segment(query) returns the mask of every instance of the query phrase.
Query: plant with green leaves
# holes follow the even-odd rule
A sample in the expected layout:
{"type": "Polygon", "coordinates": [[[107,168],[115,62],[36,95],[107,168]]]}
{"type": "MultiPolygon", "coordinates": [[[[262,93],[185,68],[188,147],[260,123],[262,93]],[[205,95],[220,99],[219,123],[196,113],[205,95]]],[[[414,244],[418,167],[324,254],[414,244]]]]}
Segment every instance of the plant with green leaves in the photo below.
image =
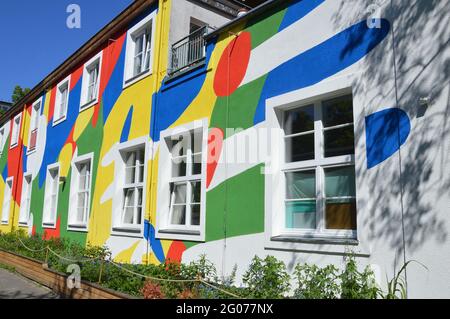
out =
{"type": "Polygon", "coordinates": [[[339,278],[338,269],[333,265],[328,265],[325,267],[321,268],[315,265],[302,264],[298,264],[295,269],[294,273],[297,279],[297,283],[298,285],[294,292],[294,298],[305,299],[334,299],[339,298],[340,292],[340,287],[337,282],[339,278]]]}
{"type": "Polygon", "coordinates": [[[283,298],[290,288],[290,277],[286,270],[284,262],[278,260],[272,256],[267,256],[264,260],[255,255],[247,271],[243,277],[243,281],[247,288],[246,292],[248,297],[253,298],[267,298],[274,299],[283,298]]]}
{"type": "Polygon", "coordinates": [[[406,270],[409,264],[414,262],[418,264],[427,270],[429,269],[426,266],[419,262],[415,260],[411,260],[406,262],[391,280],[387,280],[387,290],[386,294],[380,296],[385,299],[406,299],[407,295],[406,282],[403,273],[406,274],[406,270]]]}
{"type": "Polygon", "coordinates": [[[380,290],[376,283],[374,274],[370,267],[366,266],[362,272],[359,271],[357,265],[354,254],[352,253],[344,257],[345,263],[345,267],[343,272],[339,276],[341,293],[340,298],[345,299],[376,299],[380,292],[380,290]]]}

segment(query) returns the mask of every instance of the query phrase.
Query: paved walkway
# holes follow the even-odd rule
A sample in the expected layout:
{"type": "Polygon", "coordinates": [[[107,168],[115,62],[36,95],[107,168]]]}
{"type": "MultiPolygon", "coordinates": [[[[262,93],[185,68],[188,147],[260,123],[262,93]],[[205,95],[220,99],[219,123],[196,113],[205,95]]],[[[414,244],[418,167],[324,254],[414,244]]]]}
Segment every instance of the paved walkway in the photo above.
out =
{"type": "Polygon", "coordinates": [[[10,272],[4,269],[0,268],[0,299],[58,299],[58,296],[49,289],[45,287],[41,286],[34,282],[25,278],[18,274],[10,272]]]}

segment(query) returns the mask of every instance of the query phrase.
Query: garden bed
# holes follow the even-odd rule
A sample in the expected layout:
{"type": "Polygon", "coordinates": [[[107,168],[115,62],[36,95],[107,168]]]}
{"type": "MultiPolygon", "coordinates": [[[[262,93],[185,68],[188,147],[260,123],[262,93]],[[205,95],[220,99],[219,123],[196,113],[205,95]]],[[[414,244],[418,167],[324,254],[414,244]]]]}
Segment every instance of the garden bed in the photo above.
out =
{"type": "Polygon", "coordinates": [[[128,299],[133,297],[113,290],[102,287],[96,284],[81,280],[80,288],[69,288],[67,284],[67,275],[48,268],[42,262],[35,259],[23,256],[0,249],[0,263],[14,268],[19,274],[51,289],[56,293],[64,298],[83,299],[128,299]]]}

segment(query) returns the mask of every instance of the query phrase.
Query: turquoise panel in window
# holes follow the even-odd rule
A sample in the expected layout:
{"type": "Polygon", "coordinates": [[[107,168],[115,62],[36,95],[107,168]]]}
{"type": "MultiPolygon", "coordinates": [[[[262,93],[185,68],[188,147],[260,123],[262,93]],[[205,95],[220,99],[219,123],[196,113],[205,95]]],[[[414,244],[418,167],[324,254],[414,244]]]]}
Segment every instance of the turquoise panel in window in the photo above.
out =
{"type": "Polygon", "coordinates": [[[293,199],[314,198],[316,197],[315,182],[315,170],[309,170],[311,171],[289,172],[286,173],[286,199],[293,199]]]}
{"type": "Polygon", "coordinates": [[[334,197],[351,196],[355,196],[355,171],[354,166],[347,166],[343,167],[329,168],[325,169],[325,191],[326,197],[334,197]]]}
{"type": "Polygon", "coordinates": [[[298,201],[294,202],[286,202],[286,228],[295,229],[316,229],[316,201],[298,201]]]}

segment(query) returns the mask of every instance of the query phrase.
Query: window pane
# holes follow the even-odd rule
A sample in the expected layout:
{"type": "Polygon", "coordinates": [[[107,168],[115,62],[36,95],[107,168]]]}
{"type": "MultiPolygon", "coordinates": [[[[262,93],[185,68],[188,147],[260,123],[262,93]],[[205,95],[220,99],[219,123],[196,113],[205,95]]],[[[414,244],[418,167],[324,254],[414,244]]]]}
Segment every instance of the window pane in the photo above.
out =
{"type": "Polygon", "coordinates": [[[310,171],[292,172],[286,172],[286,198],[289,199],[316,198],[316,189],[315,170],[310,171]]]}
{"type": "Polygon", "coordinates": [[[140,74],[141,72],[142,62],[143,56],[144,55],[140,54],[136,56],[135,55],[134,62],[134,71],[133,75],[135,76],[140,74]]]}
{"type": "Polygon", "coordinates": [[[334,199],[330,200],[326,200],[326,217],[325,215],[326,227],[327,229],[350,230],[356,230],[356,204],[354,199],[334,199]]]}
{"type": "Polygon", "coordinates": [[[125,207],[124,210],[123,223],[130,224],[134,223],[133,222],[134,216],[134,208],[132,207],[125,207]]]}
{"type": "Polygon", "coordinates": [[[135,166],[136,157],[136,153],[134,152],[128,152],[126,155],[126,161],[125,159],[126,164],[126,168],[127,167],[135,166]]]}
{"type": "Polygon", "coordinates": [[[200,203],[201,199],[201,182],[199,181],[195,181],[197,182],[191,182],[192,187],[191,188],[192,192],[191,199],[191,203],[200,203]]]}
{"type": "Polygon", "coordinates": [[[192,144],[194,145],[191,145],[193,152],[194,153],[198,153],[202,152],[202,136],[203,134],[202,129],[198,129],[192,132],[192,144]]]}
{"type": "Polygon", "coordinates": [[[354,154],[354,139],[353,124],[351,126],[324,131],[325,157],[330,157],[343,155],[354,154]]]}
{"type": "Polygon", "coordinates": [[[192,174],[194,175],[201,174],[202,162],[202,154],[200,153],[201,154],[196,154],[192,156],[192,174]]]}
{"type": "Polygon", "coordinates": [[[284,130],[286,135],[288,135],[302,132],[309,131],[314,129],[314,106],[312,105],[307,106],[291,110],[285,112],[284,117],[284,130]]]}
{"type": "Polygon", "coordinates": [[[168,143],[171,148],[172,157],[177,157],[182,156],[187,154],[187,141],[185,140],[183,135],[179,135],[181,136],[175,136],[169,139],[168,143]]]}
{"type": "Polygon", "coordinates": [[[322,103],[323,109],[323,126],[326,127],[349,123],[353,123],[353,114],[352,95],[345,96],[329,100],[322,103]]]}
{"type": "Polygon", "coordinates": [[[325,197],[330,197],[355,196],[355,170],[354,166],[347,166],[343,167],[329,168],[325,169],[325,197]]]}
{"type": "Polygon", "coordinates": [[[179,203],[186,203],[187,185],[185,184],[175,184],[174,187],[173,193],[174,199],[174,203],[178,204],[179,203]]]}
{"type": "Polygon", "coordinates": [[[125,170],[125,182],[126,184],[130,184],[135,183],[135,181],[136,167],[134,166],[130,167],[127,167],[125,170]]]}
{"type": "Polygon", "coordinates": [[[172,177],[175,177],[186,176],[186,157],[180,157],[172,159],[172,177]]]}
{"type": "Polygon", "coordinates": [[[285,154],[286,162],[294,162],[314,159],[315,156],[314,151],[314,133],[310,134],[287,138],[285,140],[285,154]]]}
{"type": "Polygon", "coordinates": [[[172,207],[172,211],[171,224],[178,225],[183,225],[185,224],[186,206],[184,205],[175,205],[172,207]]]}
{"type": "Polygon", "coordinates": [[[200,204],[192,204],[191,207],[191,225],[200,225],[200,204]]]}
{"type": "Polygon", "coordinates": [[[316,229],[316,203],[315,199],[310,201],[306,201],[286,202],[286,228],[303,229],[316,229]]]}
{"type": "Polygon", "coordinates": [[[124,207],[134,207],[135,204],[134,189],[124,189],[124,207]]]}

